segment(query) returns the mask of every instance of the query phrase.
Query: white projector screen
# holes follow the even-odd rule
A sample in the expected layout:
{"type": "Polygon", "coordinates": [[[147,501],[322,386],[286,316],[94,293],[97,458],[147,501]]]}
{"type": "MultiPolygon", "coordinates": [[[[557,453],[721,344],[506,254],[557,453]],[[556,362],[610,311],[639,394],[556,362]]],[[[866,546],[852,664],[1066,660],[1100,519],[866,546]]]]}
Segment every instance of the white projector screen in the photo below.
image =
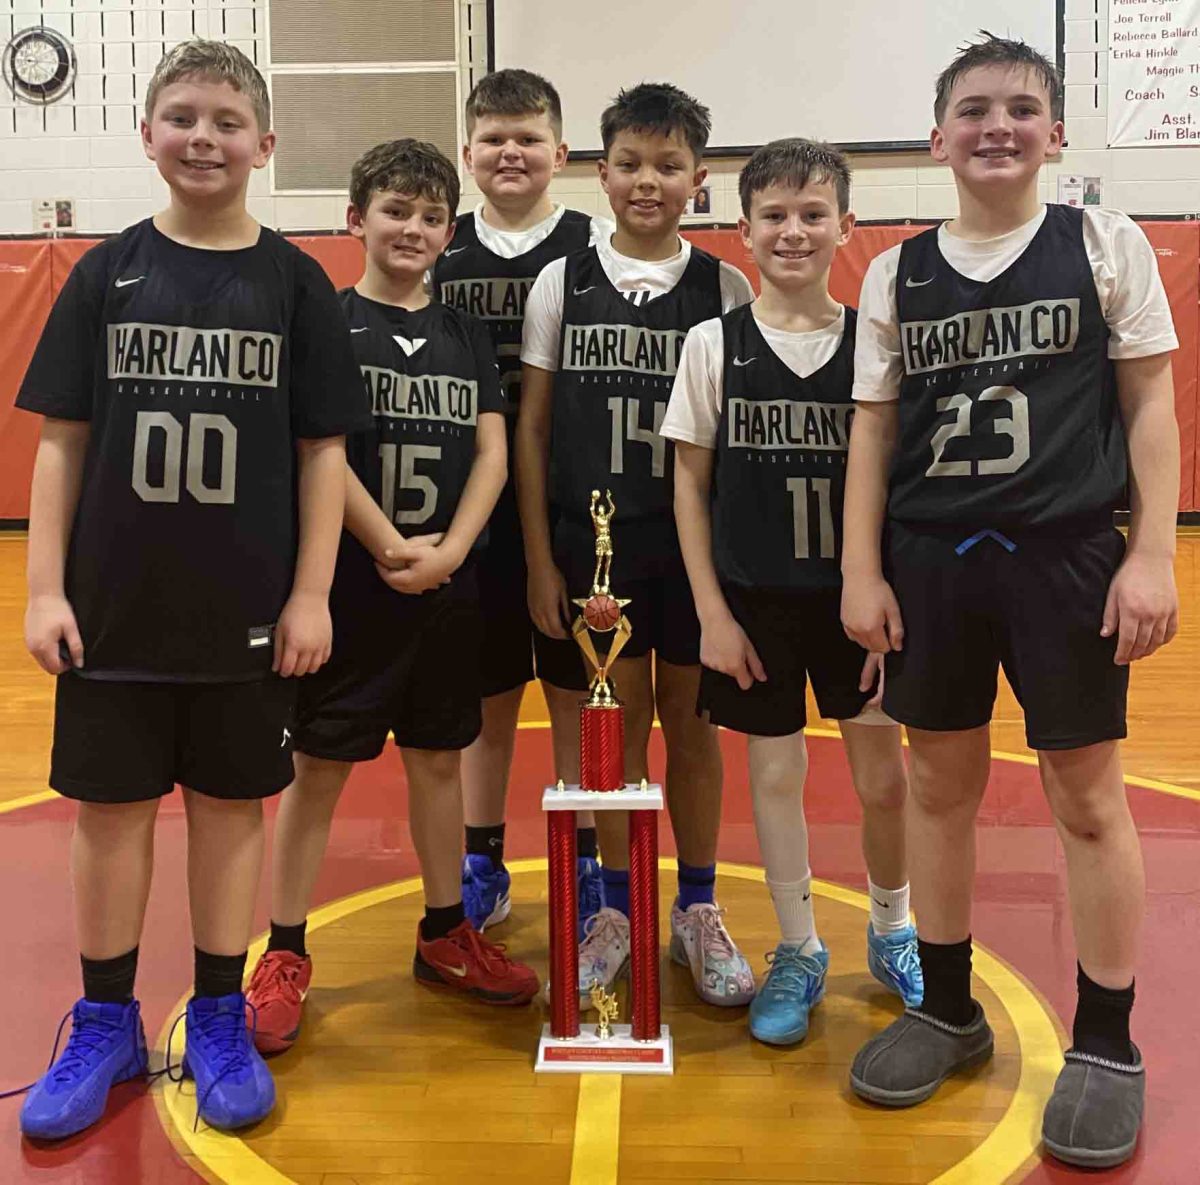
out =
{"type": "Polygon", "coordinates": [[[562,94],[565,138],[575,156],[600,152],[599,115],[620,88],[644,81],[671,81],[709,106],[714,121],[709,153],[740,153],[779,137],[799,135],[826,140],[859,151],[911,148],[928,144],[935,79],[959,48],[980,30],[1023,39],[1062,65],[1063,0],[837,0],[832,4],[801,0],[611,0],[489,0],[491,68],[524,67],[548,77],[562,94]]]}

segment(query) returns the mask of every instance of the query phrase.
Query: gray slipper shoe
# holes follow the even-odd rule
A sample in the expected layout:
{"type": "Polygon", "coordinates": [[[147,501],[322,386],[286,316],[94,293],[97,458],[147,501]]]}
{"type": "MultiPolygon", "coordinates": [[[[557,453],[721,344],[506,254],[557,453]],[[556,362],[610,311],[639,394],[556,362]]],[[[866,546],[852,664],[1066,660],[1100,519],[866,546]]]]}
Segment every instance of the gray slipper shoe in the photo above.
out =
{"type": "Polygon", "coordinates": [[[1128,1160],[1135,1150],[1142,1121],[1145,1095],[1145,1070],[1139,1050],[1134,1046],[1135,1063],[1130,1065],[1071,1050],[1065,1053],[1065,1063],[1044,1112],[1042,1137],[1045,1149],[1058,1159],[1073,1165],[1092,1168],[1106,1168],[1116,1166],[1128,1160]]]}
{"type": "Polygon", "coordinates": [[[851,1069],[850,1084],[855,1093],[867,1100],[884,1106],[903,1107],[915,1105],[931,1097],[945,1079],[989,1060],[993,1052],[993,1034],[978,1003],[974,1002],[975,1016],[967,1026],[954,1026],[912,1008],[860,1048],[851,1069]]]}

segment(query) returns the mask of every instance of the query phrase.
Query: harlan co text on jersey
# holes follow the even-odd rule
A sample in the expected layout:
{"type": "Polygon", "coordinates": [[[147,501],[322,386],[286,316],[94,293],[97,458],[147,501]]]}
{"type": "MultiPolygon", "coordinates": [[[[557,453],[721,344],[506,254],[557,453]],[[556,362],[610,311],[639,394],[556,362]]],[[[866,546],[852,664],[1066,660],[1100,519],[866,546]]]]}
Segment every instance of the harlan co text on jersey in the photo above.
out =
{"type": "Polygon", "coordinates": [[[279,334],[233,329],[208,329],[140,323],[118,323],[107,326],[107,372],[110,379],[132,378],[214,381],[226,384],[275,388],[283,338],[279,334]]]}
{"type": "Polygon", "coordinates": [[[749,400],[734,396],[728,400],[729,447],[765,450],[847,451],[854,409],[852,405],[796,401],[790,399],[768,400],[749,400]]]}
{"type": "Polygon", "coordinates": [[[978,309],[940,320],[906,321],[901,324],[901,343],[906,373],[911,375],[1013,358],[1066,354],[1074,349],[1079,332],[1080,301],[1075,298],[1037,301],[1019,306],[978,309]]]}
{"type": "Polygon", "coordinates": [[[478,382],[457,377],[442,375],[427,375],[411,376],[385,368],[363,365],[361,369],[370,395],[373,413],[377,416],[394,419],[417,419],[463,425],[475,425],[477,421],[478,382]]]}
{"type": "Polygon", "coordinates": [[[628,324],[569,324],[564,326],[562,370],[589,370],[634,372],[650,376],[673,377],[676,373],[687,331],[668,329],[654,329],[628,324]]]}
{"type": "Polygon", "coordinates": [[[534,277],[445,280],[441,282],[441,300],[449,306],[484,320],[520,320],[523,316],[527,296],[534,283],[534,277]]]}

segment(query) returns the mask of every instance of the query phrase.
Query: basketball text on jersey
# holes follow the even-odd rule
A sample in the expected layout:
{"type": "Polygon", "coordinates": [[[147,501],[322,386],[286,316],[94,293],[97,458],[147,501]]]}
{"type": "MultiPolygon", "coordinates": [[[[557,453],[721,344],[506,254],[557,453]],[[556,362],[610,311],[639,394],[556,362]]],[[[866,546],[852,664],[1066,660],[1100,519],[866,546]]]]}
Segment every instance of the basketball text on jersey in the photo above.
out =
{"type": "Polygon", "coordinates": [[[391,419],[416,419],[468,426],[477,425],[478,381],[443,375],[408,375],[377,366],[363,365],[361,369],[370,394],[373,414],[391,419]]]}
{"type": "Polygon", "coordinates": [[[234,329],[205,329],[134,322],[107,325],[107,372],[110,379],[133,378],[175,379],[272,388],[277,387],[278,367],[283,338],[278,334],[234,329]]]}
{"type": "Polygon", "coordinates": [[[901,324],[901,340],[906,373],[914,375],[976,363],[1068,353],[1074,350],[1079,333],[1080,301],[1074,298],[1033,302],[1011,307],[977,309],[940,320],[906,321],[901,324]]]}
{"type": "Polygon", "coordinates": [[[763,450],[802,449],[816,451],[847,451],[854,410],[853,405],[796,401],[791,399],[757,400],[734,397],[728,400],[728,443],[730,447],[763,450]]]}
{"type": "Polygon", "coordinates": [[[673,377],[677,371],[687,330],[655,329],[628,324],[568,324],[564,326],[562,369],[575,371],[594,370],[635,372],[649,376],[673,377]]]}
{"type": "Polygon", "coordinates": [[[518,320],[523,317],[526,300],[536,277],[495,277],[441,281],[441,299],[445,304],[484,320],[518,320]]]}

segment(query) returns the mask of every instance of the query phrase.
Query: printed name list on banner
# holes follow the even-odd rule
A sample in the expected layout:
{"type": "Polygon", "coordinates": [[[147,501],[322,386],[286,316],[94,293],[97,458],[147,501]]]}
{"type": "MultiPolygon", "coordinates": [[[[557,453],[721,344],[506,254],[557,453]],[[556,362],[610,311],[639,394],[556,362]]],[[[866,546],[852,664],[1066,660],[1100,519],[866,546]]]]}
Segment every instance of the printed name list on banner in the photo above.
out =
{"type": "Polygon", "coordinates": [[[1200,0],[1109,0],[1108,144],[1112,146],[1200,146],[1200,0]]]}

